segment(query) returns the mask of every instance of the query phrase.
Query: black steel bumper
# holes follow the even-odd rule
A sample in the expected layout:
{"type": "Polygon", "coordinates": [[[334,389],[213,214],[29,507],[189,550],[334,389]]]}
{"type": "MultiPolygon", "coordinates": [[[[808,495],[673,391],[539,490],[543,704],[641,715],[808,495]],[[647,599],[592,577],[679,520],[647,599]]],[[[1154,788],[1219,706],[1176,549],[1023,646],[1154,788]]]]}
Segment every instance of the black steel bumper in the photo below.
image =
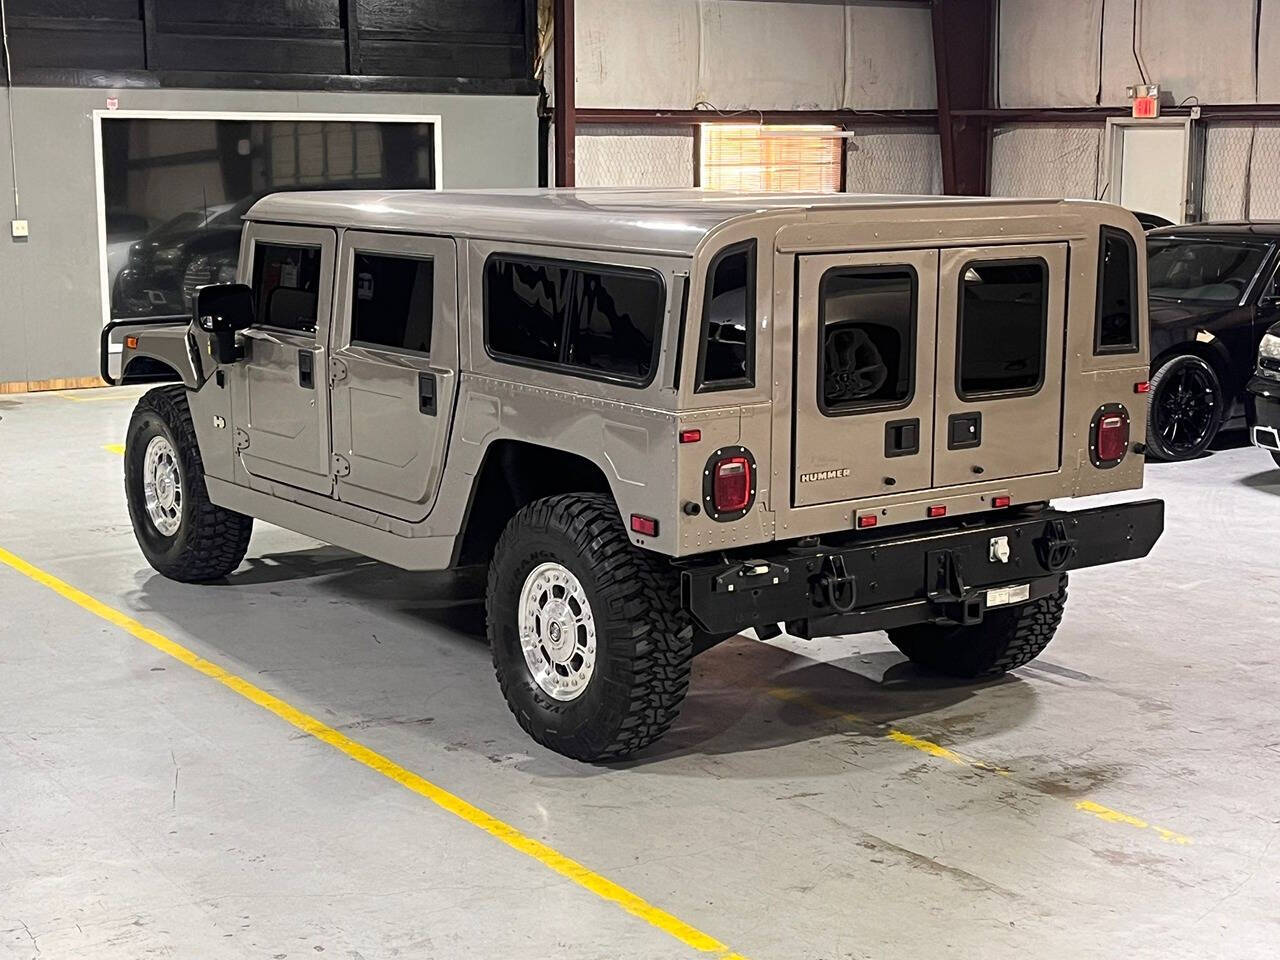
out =
{"type": "Polygon", "coordinates": [[[922,622],[979,623],[990,603],[1019,603],[1053,593],[1066,571],[1147,556],[1163,530],[1164,502],[1149,500],[1074,512],[1047,509],[1034,513],[986,517],[956,527],[884,534],[835,547],[773,547],[748,560],[729,560],[685,569],[682,573],[682,601],[699,625],[710,633],[724,633],[754,627],[776,634],[779,622],[793,635],[810,637],[869,631],[922,622]]]}
{"type": "Polygon", "coordinates": [[[1280,380],[1256,376],[1247,384],[1246,401],[1246,411],[1250,437],[1253,443],[1273,452],[1280,453],[1280,380]]]}

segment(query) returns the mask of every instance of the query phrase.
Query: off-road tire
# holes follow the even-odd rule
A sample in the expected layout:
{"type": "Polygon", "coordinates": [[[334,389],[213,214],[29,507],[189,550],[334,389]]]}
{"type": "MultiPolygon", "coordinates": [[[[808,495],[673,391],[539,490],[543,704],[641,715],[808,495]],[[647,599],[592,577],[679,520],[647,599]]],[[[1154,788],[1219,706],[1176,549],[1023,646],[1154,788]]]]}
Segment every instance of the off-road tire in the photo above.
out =
{"type": "Polygon", "coordinates": [[[1271,456],[1277,468],[1280,468],[1280,452],[1275,452],[1271,452],[1271,456]]]}
{"type": "Polygon", "coordinates": [[[1166,359],[1151,376],[1149,383],[1149,404],[1147,438],[1147,458],[1170,462],[1186,461],[1199,457],[1209,448],[1222,426],[1226,405],[1220,376],[1214,366],[1201,357],[1193,354],[1180,354],[1166,359]],[[1157,423],[1157,408],[1163,401],[1166,384],[1184,366],[1195,366],[1210,383],[1213,394],[1214,410],[1202,436],[1192,445],[1173,449],[1159,433],[1157,423]]]}
{"type": "Polygon", "coordinates": [[[1028,663],[1042,652],[1054,636],[1062,618],[1067,594],[1067,576],[1063,575],[1056,593],[1016,607],[990,610],[980,624],[969,626],[945,626],[922,624],[888,630],[888,635],[891,642],[914,663],[946,675],[968,679],[981,679],[995,677],[1028,663]]]}
{"type": "Polygon", "coordinates": [[[586,493],[555,496],[530,503],[511,519],[497,543],[489,570],[486,601],[487,631],[499,686],[519,725],[537,742],[565,756],[589,762],[619,759],[648,746],[664,734],[676,718],[689,684],[693,630],[690,618],[681,608],[678,576],[669,563],[630,544],[615,504],[607,496],[586,493]],[[576,576],[586,593],[597,626],[596,661],[590,680],[574,700],[561,701],[548,696],[534,679],[521,648],[517,615],[520,593],[530,571],[543,562],[560,563],[576,576]]]}
{"type": "Polygon", "coordinates": [[[186,583],[201,583],[223,579],[240,565],[249,544],[253,519],[210,503],[204,480],[204,470],[184,385],[172,384],[151,389],[139,399],[129,423],[124,454],[125,495],[136,539],[150,566],[168,578],[186,583]],[[177,531],[168,537],[157,528],[147,511],[143,486],[144,457],[149,441],[158,434],[164,436],[176,452],[183,490],[180,522],[177,531]]]}

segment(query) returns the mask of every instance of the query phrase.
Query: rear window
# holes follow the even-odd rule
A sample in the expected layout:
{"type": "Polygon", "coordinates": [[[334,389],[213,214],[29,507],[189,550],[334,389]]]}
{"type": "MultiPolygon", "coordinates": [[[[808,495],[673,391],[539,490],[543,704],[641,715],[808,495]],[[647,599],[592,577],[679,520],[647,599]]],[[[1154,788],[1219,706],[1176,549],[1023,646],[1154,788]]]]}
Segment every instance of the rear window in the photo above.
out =
{"type": "Polygon", "coordinates": [[[718,254],[709,267],[705,289],[696,392],[703,392],[750,387],[754,385],[755,337],[755,256],[756,244],[754,240],[726,248],[718,254]]]}
{"type": "Polygon", "coordinates": [[[485,265],[485,347],[497,358],[524,365],[564,369],[578,375],[642,385],[651,382],[655,371],[665,299],[663,278],[656,271],[495,254],[485,265]]]}
{"type": "Polygon", "coordinates": [[[1138,348],[1138,300],[1136,264],[1137,252],[1133,239],[1128,233],[1110,228],[1103,228],[1101,235],[1098,302],[1096,316],[1095,353],[1123,353],[1136,352],[1138,348]]]}
{"type": "Polygon", "coordinates": [[[317,320],[320,273],[320,248],[256,242],[254,250],[253,286],[257,319],[263,325],[314,336],[317,320]]]}
{"type": "Polygon", "coordinates": [[[959,322],[958,393],[962,399],[985,395],[1017,393],[1034,394],[1043,383],[1047,332],[1048,267],[1043,259],[970,262],[963,270],[959,322]]]}
{"type": "Polygon", "coordinates": [[[917,278],[914,270],[906,266],[886,268],[837,268],[825,273],[820,286],[820,332],[819,409],[832,416],[872,408],[880,409],[908,404],[912,396],[917,316],[917,278]]]}

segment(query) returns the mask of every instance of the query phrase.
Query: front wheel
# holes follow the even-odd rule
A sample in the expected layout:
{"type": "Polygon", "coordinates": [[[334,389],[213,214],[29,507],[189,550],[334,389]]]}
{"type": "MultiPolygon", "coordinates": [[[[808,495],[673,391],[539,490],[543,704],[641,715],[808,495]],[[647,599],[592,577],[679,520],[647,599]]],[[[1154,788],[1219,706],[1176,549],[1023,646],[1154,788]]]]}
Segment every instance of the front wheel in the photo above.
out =
{"type": "Polygon", "coordinates": [[[1063,575],[1056,593],[1018,606],[988,611],[982,622],[968,626],[915,625],[888,630],[889,640],[914,663],[947,675],[968,679],[981,679],[995,677],[1028,663],[1042,652],[1054,636],[1062,618],[1067,594],[1067,576],[1063,575]]]}
{"type": "Polygon", "coordinates": [[[126,500],[137,542],[151,566],[168,578],[183,582],[207,582],[223,578],[242,563],[252,531],[252,518],[218,507],[208,499],[202,462],[184,386],[177,384],[154,388],[141,397],[133,413],[126,437],[124,464],[126,500]]]}
{"type": "Polygon", "coordinates": [[[1214,368],[1202,358],[1194,355],[1179,355],[1166,360],[1151,377],[1147,447],[1158,459],[1169,461],[1184,461],[1200,456],[1211,444],[1223,422],[1224,412],[1224,398],[1220,381],[1214,368]]]}
{"type": "Polygon", "coordinates": [[[487,627],[497,679],[516,721],[534,740],[563,755],[587,762],[622,758],[656,741],[675,720],[688,687],[694,628],[680,604],[679,578],[667,562],[631,545],[613,501],[596,493],[553,496],[527,505],[509,522],[495,549],[487,586],[487,627]]]}

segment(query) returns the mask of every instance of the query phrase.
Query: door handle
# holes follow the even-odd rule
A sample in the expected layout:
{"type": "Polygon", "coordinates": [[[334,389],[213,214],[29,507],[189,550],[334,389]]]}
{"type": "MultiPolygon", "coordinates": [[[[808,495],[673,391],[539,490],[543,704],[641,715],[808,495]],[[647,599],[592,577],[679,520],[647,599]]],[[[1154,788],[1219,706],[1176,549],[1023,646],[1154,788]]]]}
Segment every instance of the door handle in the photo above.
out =
{"type": "Polygon", "coordinates": [[[431,416],[435,416],[437,412],[436,385],[436,374],[428,372],[418,374],[418,404],[420,413],[431,416]]]}
{"type": "Polygon", "coordinates": [[[298,349],[298,381],[300,386],[307,389],[314,389],[314,356],[311,350],[305,349],[298,349]]]}

